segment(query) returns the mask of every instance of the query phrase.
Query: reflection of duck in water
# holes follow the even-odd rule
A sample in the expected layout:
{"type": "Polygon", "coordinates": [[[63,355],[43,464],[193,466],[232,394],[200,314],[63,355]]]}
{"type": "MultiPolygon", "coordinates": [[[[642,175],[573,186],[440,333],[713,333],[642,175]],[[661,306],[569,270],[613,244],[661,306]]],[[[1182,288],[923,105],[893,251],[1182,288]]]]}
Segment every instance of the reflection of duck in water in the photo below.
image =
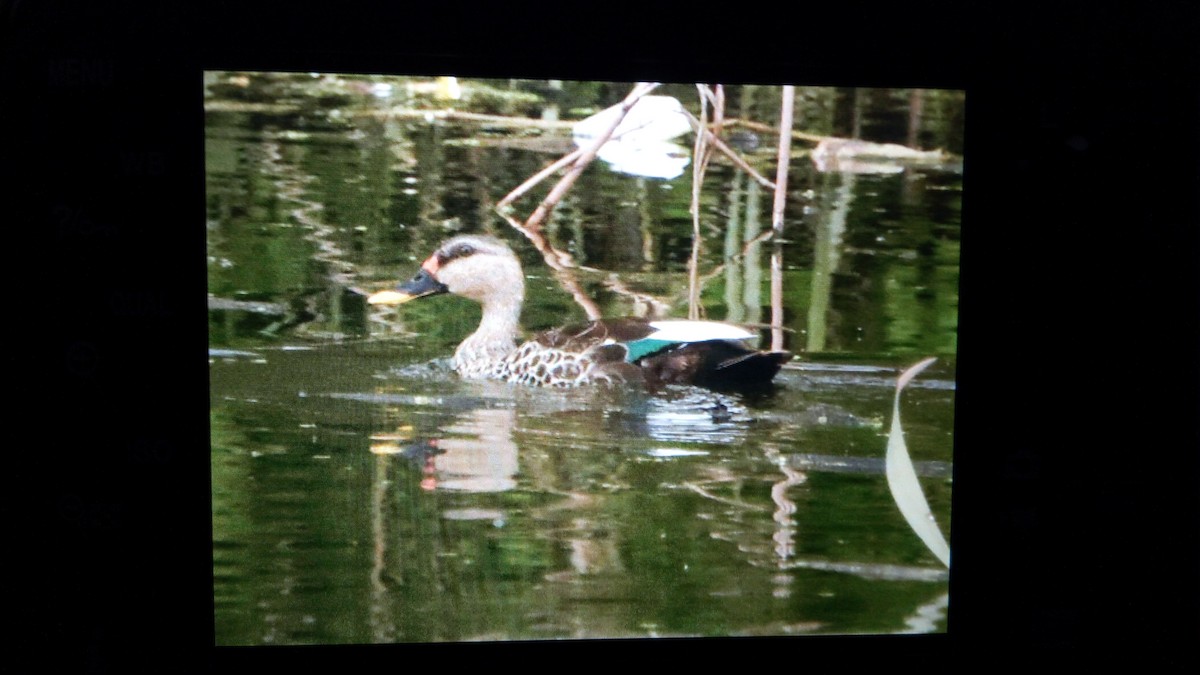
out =
{"type": "Polygon", "coordinates": [[[768,383],[791,356],[786,352],[760,352],[741,344],[755,335],[738,327],[716,322],[628,318],[596,321],[547,331],[518,347],[515,342],[524,295],[523,273],[515,255],[503,242],[493,237],[465,235],[447,241],[423,263],[417,275],[394,290],[375,293],[367,301],[372,304],[394,305],[425,296],[449,292],[481,303],[483,311],[479,327],[457,347],[451,364],[463,378],[499,379],[514,383],[551,386],[571,386],[601,382],[644,382],[651,387],[668,383],[693,384],[717,388],[754,386],[768,383]]]}
{"type": "Polygon", "coordinates": [[[454,421],[443,425],[441,438],[411,439],[412,427],[402,426],[395,432],[373,434],[371,450],[375,454],[406,459],[412,467],[421,471],[420,487],[427,490],[442,489],[476,492],[496,492],[512,489],[516,484],[515,477],[518,472],[518,455],[512,432],[517,419],[513,409],[500,408],[496,409],[482,408],[455,415],[454,421]]]}

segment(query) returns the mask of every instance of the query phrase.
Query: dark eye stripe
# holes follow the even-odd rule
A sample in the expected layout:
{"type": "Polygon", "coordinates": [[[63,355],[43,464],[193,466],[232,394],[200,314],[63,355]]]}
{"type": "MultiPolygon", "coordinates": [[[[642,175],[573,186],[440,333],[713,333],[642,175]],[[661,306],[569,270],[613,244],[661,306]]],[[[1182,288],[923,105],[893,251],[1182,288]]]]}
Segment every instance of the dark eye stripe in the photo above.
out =
{"type": "Polygon", "coordinates": [[[439,266],[443,265],[452,260],[469,256],[474,254],[476,250],[473,246],[467,243],[460,243],[446,250],[439,251],[437,257],[439,266]]]}

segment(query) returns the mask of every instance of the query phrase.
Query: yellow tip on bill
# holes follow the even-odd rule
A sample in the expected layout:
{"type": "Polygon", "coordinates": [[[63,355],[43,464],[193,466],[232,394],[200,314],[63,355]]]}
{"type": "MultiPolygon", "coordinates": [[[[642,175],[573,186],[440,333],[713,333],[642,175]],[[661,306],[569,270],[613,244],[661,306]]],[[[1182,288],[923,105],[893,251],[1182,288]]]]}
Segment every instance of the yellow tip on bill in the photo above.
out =
{"type": "Polygon", "coordinates": [[[415,296],[400,292],[391,290],[386,290],[375,293],[368,297],[367,302],[373,305],[398,305],[412,300],[415,296]]]}

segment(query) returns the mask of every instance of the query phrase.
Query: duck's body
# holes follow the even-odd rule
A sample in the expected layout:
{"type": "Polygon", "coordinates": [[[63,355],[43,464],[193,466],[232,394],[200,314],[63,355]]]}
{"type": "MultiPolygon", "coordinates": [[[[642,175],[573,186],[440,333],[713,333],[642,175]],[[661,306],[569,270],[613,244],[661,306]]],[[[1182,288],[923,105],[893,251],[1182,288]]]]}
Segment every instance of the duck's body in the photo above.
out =
{"type": "Polygon", "coordinates": [[[716,388],[753,386],[768,383],[791,356],[785,352],[759,352],[741,343],[754,335],[738,327],[717,322],[628,318],[597,321],[546,331],[517,347],[516,338],[524,290],[523,274],[514,253],[502,242],[490,237],[463,235],[447,241],[423,263],[419,274],[393,291],[377,292],[367,300],[372,304],[397,304],[420,297],[448,292],[480,301],[484,312],[478,329],[457,347],[451,365],[462,378],[495,379],[530,385],[566,387],[597,383],[640,382],[653,387],[667,383],[694,384],[716,388]]]}

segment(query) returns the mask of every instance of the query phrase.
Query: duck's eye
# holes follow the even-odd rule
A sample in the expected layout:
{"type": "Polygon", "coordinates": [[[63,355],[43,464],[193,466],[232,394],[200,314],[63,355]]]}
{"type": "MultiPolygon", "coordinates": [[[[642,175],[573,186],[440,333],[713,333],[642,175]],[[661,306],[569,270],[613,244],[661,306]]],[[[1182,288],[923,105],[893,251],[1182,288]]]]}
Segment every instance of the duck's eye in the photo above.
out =
{"type": "Polygon", "coordinates": [[[453,260],[473,255],[478,251],[473,245],[466,243],[460,243],[451,247],[438,251],[437,254],[438,265],[443,265],[453,260]]]}

